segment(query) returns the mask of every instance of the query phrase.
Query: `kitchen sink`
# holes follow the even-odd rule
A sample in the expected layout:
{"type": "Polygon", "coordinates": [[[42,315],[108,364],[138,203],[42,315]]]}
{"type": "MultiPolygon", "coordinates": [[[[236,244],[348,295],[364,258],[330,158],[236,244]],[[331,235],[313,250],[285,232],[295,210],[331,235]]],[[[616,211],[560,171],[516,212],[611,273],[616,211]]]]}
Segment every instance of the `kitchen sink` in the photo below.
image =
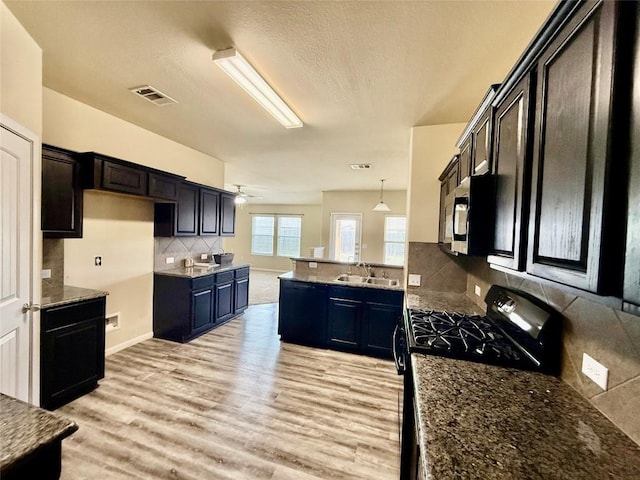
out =
{"type": "Polygon", "coordinates": [[[391,286],[395,286],[399,285],[399,280],[397,279],[379,278],[367,278],[364,283],[372,284],[377,285],[391,286]]]}
{"type": "Polygon", "coordinates": [[[349,283],[367,284],[389,286],[399,286],[399,280],[397,279],[380,278],[370,277],[368,278],[363,276],[357,275],[341,274],[335,279],[338,281],[349,283]]]}
{"type": "Polygon", "coordinates": [[[350,283],[363,283],[368,279],[365,277],[357,275],[341,274],[335,279],[338,281],[350,283]]]}

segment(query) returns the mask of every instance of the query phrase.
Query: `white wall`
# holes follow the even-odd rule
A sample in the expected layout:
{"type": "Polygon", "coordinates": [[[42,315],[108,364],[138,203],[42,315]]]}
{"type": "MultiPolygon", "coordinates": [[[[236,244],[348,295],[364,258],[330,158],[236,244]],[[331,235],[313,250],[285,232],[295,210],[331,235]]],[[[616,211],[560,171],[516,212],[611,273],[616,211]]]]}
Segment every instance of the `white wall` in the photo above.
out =
{"type": "Polygon", "coordinates": [[[15,121],[42,138],[42,51],[4,3],[0,1],[0,111],[15,121]]]}
{"type": "MultiPolygon", "coordinates": [[[[121,328],[107,334],[107,349],[113,350],[150,335],[152,331],[152,302],[154,261],[153,206],[152,201],[126,196],[85,190],[84,197],[83,239],[68,239],[64,240],[65,262],[65,283],[74,286],[107,290],[107,314],[119,313],[121,328]],[[94,267],[94,257],[98,255],[102,256],[103,266],[94,267]]],[[[148,131],[49,89],[44,88],[43,107],[44,118],[43,142],[76,151],[95,151],[137,163],[186,176],[191,180],[214,186],[224,186],[224,164],[218,160],[148,131]]]]}
{"type": "Polygon", "coordinates": [[[415,127],[411,129],[411,143],[410,180],[407,196],[407,214],[409,218],[408,229],[408,241],[415,242],[438,242],[438,228],[440,184],[438,177],[458,149],[454,146],[466,125],[465,123],[450,124],[415,127]]]}

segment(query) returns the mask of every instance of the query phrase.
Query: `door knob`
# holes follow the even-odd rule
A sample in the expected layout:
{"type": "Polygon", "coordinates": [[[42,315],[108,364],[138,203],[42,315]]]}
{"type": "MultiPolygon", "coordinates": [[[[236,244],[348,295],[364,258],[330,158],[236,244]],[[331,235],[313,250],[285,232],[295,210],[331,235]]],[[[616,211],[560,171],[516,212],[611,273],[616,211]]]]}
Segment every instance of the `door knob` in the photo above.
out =
{"type": "Polygon", "coordinates": [[[24,303],[22,307],[22,313],[35,312],[40,311],[42,305],[30,303],[24,303]]]}

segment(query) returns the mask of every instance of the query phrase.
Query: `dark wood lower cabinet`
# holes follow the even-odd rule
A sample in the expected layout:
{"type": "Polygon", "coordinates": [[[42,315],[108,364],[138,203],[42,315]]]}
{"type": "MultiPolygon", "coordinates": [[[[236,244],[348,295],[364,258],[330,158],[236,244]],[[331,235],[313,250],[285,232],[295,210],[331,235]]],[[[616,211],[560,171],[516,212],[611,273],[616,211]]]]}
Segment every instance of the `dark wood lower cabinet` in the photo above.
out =
{"type": "Polygon", "coordinates": [[[222,272],[206,274],[198,277],[175,276],[158,273],[154,274],[154,298],[153,325],[154,337],[184,343],[193,339],[243,312],[248,307],[249,267],[240,267],[222,272]]]}
{"type": "Polygon", "coordinates": [[[43,408],[54,409],[94,389],[97,385],[98,380],[104,377],[105,340],[105,297],[42,309],[41,316],[41,356],[40,363],[41,377],[40,382],[41,386],[40,403],[43,408]]]}
{"type": "Polygon", "coordinates": [[[281,280],[279,310],[279,332],[283,341],[370,355],[385,358],[392,358],[392,339],[394,327],[402,314],[403,292],[399,291],[372,288],[335,286],[319,283],[281,280]]]}

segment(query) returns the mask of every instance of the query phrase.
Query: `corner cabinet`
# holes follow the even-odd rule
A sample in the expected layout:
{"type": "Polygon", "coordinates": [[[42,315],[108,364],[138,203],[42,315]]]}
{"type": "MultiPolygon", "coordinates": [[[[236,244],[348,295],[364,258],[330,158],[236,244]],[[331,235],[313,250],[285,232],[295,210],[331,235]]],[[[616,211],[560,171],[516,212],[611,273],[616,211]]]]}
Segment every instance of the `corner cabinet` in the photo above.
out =
{"type": "Polygon", "coordinates": [[[249,267],[240,267],[221,272],[205,274],[194,278],[186,276],[177,276],[158,273],[154,274],[153,315],[153,327],[154,337],[178,342],[185,343],[220,325],[242,313],[248,306],[249,267]]]}
{"type": "Polygon", "coordinates": [[[527,273],[601,294],[619,294],[621,289],[620,267],[623,263],[624,191],[616,182],[625,177],[625,169],[614,134],[618,110],[620,79],[615,77],[622,62],[616,63],[616,44],[620,50],[626,47],[619,40],[624,30],[620,3],[606,1],[597,3],[586,3],[569,19],[542,53],[537,62],[536,96],[532,182],[532,201],[529,224],[527,273]]]}
{"type": "Polygon", "coordinates": [[[182,182],[178,187],[178,195],[176,203],[156,203],[154,207],[154,236],[159,237],[182,236],[233,236],[235,232],[235,195],[229,192],[219,190],[190,182],[182,182]]]}
{"type": "Polygon", "coordinates": [[[495,144],[493,166],[496,182],[495,224],[491,254],[488,258],[488,262],[517,270],[523,270],[525,265],[528,215],[529,209],[531,158],[529,131],[532,124],[531,75],[527,74],[505,97],[499,99],[495,115],[495,144]]]}
{"type": "Polygon", "coordinates": [[[80,163],[73,152],[48,145],[42,144],[42,204],[41,228],[45,238],[81,238],[83,221],[83,192],[81,182],[81,176],[80,163]]]}
{"type": "Polygon", "coordinates": [[[40,405],[47,409],[54,409],[94,389],[97,385],[98,380],[104,378],[105,358],[105,297],[51,307],[43,308],[41,314],[40,345],[40,405]]]}

